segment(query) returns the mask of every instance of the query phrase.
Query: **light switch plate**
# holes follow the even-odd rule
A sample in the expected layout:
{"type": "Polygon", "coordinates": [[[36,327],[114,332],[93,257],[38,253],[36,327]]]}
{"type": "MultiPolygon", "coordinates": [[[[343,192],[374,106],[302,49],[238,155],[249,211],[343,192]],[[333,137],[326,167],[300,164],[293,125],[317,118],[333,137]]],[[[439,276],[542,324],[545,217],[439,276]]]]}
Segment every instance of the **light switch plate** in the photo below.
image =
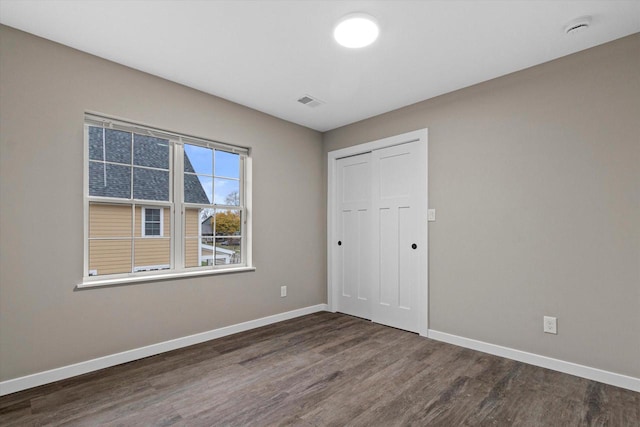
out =
{"type": "Polygon", "coordinates": [[[428,209],[428,221],[435,221],[436,219],[436,210],[434,209],[428,209]]]}

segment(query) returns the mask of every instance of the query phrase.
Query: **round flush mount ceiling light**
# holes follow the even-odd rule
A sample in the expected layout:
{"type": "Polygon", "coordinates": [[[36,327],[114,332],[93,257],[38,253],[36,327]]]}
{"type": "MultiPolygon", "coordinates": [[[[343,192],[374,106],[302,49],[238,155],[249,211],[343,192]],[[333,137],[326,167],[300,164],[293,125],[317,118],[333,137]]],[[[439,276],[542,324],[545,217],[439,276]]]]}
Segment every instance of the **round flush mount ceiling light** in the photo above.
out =
{"type": "Polygon", "coordinates": [[[336,41],[341,45],[348,48],[361,48],[372,44],[377,38],[379,34],[379,28],[377,22],[372,16],[362,13],[354,13],[345,16],[340,20],[334,29],[333,35],[336,41]]]}

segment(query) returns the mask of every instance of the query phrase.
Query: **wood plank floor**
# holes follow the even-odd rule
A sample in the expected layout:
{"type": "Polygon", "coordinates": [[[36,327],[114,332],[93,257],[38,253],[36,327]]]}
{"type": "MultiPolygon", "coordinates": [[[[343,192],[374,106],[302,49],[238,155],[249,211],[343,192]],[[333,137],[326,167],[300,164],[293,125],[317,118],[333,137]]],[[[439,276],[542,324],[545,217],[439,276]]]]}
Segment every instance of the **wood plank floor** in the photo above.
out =
{"type": "Polygon", "coordinates": [[[409,333],[341,314],[317,313],[17,393],[0,398],[0,426],[50,425],[195,426],[293,425],[298,426],[398,426],[402,425],[431,426],[640,426],[640,394],[622,389],[431,340],[409,333]]]}

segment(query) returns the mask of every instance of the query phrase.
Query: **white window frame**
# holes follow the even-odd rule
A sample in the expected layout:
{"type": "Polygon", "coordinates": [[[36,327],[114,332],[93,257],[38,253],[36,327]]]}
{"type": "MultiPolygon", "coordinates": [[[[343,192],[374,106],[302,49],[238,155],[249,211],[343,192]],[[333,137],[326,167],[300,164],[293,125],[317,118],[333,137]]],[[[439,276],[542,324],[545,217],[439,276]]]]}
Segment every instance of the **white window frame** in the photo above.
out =
{"type": "MultiPolygon", "coordinates": [[[[248,271],[254,271],[252,255],[252,161],[249,148],[231,145],[191,136],[173,133],[153,127],[133,123],[95,113],[86,113],[84,124],[84,188],[84,254],[83,279],[77,288],[87,288],[131,283],[155,280],[248,271]],[[184,176],[184,143],[240,154],[240,206],[207,205],[208,208],[240,210],[242,216],[241,241],[241,264],[185,267],[185,208],[201,206],[183,202],[184,176]],[[89,196],[89,155],[88,132],[90,126],[97,126],[166,139],[170,140],[170,190],[169,201],[134,200],[132,190],[130,199],[96,196],[89,196]],[[132,272],[98,276],[89,271],[89,204],[97,203],[124,204],[131,206],[135,214],[135,207],[141,207],[141,237],[152,238],[168,238],[164,234],[164,220],[170,220],[170,229],[171,249],[169,269],[158,271],[137,271],[133,262],[134,254],[132,250],[132,272]],[[161,236],[145,236],[145,208],[161,209],[161,236]],[[164,218],[164,208],[169,208],[170,218],[164,218]]],[[[135,240],[135,215],[132,215],[132,245],[135,240]]]]}
{"type": "MultiPolygon", "coordinates": [[[[164,209],[161,207],[143,206],[141,210],[141,236],[144,238],[159,238],[164,237],[164,209]],[[159,216],[159,225],[160,229],[159,230],[160,234],[156,235],[147,235],[146,230],[146,222],[147,224],[146,215],[146,209],[151,209],[158,210],[160,215],[159,216]]],[[[134,269],[135,272],[135,266],[134,269]]]]}

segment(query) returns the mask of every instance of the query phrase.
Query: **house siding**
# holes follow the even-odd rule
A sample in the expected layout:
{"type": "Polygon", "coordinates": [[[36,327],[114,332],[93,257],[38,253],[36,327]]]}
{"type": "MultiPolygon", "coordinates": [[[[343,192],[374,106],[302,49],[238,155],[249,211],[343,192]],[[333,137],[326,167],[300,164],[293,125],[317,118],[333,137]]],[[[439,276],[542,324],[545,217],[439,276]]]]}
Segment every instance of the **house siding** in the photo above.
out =
{"type": "Polygon", "coordinates": [[[132,250],[131,245],[132,215],[130,206],[124,205],[90,204],[89,209],[89,270],[99,275],[131,272],[131,256],[132,250]]]}
{"type": "Polygon", "coordinates": [[[131,207],[127,205],[118,205],[98,204],[92,203],[89,207],[89,238],[106,238],[123,237],[130,238],[132,225],[131,216],[131,207]]]}
{"type": "Polygon", "coordinates": [[[170,246],[171,238],[135,238],[135,267],[165,265],[170,265],[171,255],[170,246]]]}
{"type": "Polygon", "coordinates": [[[89,271],[95,270],[98,275],[122,273],[126,273],[131,271],[131,239],[125,240],[91,240],[89,243],[89,271]]]}
{"type": "Polygon", "coordinates": [[[200,224],[199,217],[199,209],[185,209],[185,267],[195,267],[200,265],[198,253],[199,245],[199,232],[198,228],[200,224]]]}

